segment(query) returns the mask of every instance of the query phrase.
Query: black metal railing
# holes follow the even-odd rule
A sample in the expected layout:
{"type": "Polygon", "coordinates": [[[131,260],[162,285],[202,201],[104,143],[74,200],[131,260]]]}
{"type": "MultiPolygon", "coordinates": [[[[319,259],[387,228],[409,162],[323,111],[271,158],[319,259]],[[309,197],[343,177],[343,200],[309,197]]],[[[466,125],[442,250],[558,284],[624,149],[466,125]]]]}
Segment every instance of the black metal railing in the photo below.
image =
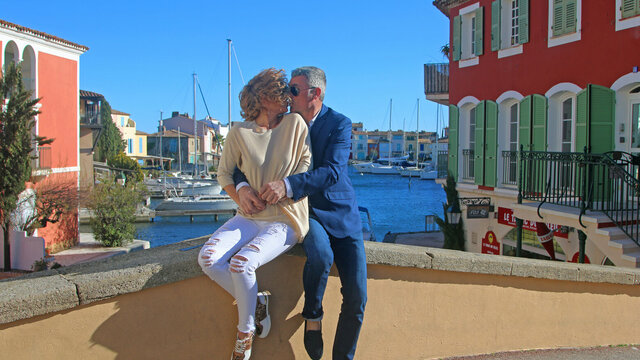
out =
{"type": "Polygon", "coordinates": [[[448,174],[448,151],[438,151],[437,156],[437,177],[440,178],[446,178],[448,174]]]}
{"type": "Polygon", "coordinates": [[[449,63],[434,63],[432,64],[424,64],[424,84],[425,94],[444,94],[449,93],[449,63]]]}
{"type": "Polygon", "coordinates": [[[630,161],[616,160],[615,152],[604,154],[520,151],[519,165],[519,196],[523,199],[572,207],[581,209],[581,217],[587,211],[600,211],[607,215],[623,232],[640,245],[640,182],[638,178],[638,165],[630,161]]]}
{"type": "Polygon", "coordinates": [[[38,147],[33,154],[34,156],[31,163],[32,169],[50,169],[52,165],[51,152],[51,147],[38,147]]]}
{"type": "Polygon", "coordinates": [[[474,149],[462,149],[463,157],[463,165],[462,180],[474,180],[474,149]]]}
{"type": "Polygon", "coordinates": [[[501,183],[504,185],[517,185],[517,159],[518,151],[502,151],[503,166],[502,167],[502,176],[501,183]]]}

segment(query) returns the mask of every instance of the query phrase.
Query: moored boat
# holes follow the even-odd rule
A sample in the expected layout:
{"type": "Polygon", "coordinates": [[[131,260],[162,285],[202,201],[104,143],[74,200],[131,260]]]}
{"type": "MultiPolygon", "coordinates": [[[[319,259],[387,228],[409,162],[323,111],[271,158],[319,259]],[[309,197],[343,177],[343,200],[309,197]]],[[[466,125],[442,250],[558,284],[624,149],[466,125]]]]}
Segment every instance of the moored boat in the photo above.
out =
{"type": "Polygon", "coordinates": [[[228,195],[199,195],[201,196],[178,197],[172,197],[164,200],[154,209],[157,211],[206,211],[217,212],[234,211],[237,209],[237,205],[228,195]]]}

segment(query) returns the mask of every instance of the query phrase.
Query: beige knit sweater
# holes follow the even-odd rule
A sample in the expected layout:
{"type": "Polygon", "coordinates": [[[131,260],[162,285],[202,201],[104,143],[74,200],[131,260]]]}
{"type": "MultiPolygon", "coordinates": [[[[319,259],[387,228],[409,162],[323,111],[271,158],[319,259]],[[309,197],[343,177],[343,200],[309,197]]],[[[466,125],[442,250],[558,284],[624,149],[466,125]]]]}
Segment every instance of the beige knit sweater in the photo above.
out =
{"type": "MultiPolygon", "coordinates": [[[[234,124],[226,138],[218,170],[218,181],[223,188],[234,183],[232,176],[236,166],[244,173],[251,187],[257,191],[265,184],[272,181],[283,179],[287,176],[307,171],[311,161],[311,155],[307,133],[309,129],[300,114],[286,114],[278,126],[272,129],[266,129],[259,126],[253,120],[234,124]]],[[[308,231],[308,202],[306,197],[294,203],[290,198],[286,198],[274,205],[268,205],[264,211],[254,215],[244,214],[239,208],[238,213],[244,217],[264,221],[284,222],[294,228],[301,242],[308,231]]]]}

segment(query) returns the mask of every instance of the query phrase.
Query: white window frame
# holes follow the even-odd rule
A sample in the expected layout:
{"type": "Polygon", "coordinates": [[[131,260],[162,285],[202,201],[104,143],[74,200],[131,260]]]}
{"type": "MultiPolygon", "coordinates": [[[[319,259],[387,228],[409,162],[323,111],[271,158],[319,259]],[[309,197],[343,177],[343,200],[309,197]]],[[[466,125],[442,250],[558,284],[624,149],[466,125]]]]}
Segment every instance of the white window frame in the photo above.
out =
{"type": "Polygon", "coordinates": [[[553,12],[554,8],[553,4],[553,0],[548,0],[548,43],[548,47],[552,47],[562,45],[573,42],[581,40],[582,0],[577,0],[576,17],[577,24],[576,25],[576,31],[573,33],[566,34],[559,36],[553,36],[553,12]]]}
{"type": "Polygon", "coordinates": [[[570,145],[569,152],[575,152],[575,139],[576,109],[577,111],[576,104],[577,99],[575,95],[572,96],[568,94],[568,95],[561,98],[559,102],[559,121],[560,127],[558,132],[559,134],[558,139],[559,141],[560,151],[565,151],[562,149],[564,142],[563,136],[564,122],[565,122],[564,115],[564,103],[569,100],[571,100],[571,116],[569,120],[571,121],[570,127],[571,131],[570,138],[570,145]]]}
{"type": "Polygon", "coordinates": [[[640,26],[640,16],[636,16],[625,19],[622,19],[622,13],[621,8],[622,4],[621,0],[615,0],[615,11],[616,17],[615,30],[618,31],[627,29],[640,26]]]}
{"type": "Polygon", "coordinates": [[[512,19],[512,0],[501,0],[500,29],[500,48],[498,51],[498,58],[503,58],[523,53],[523,45],[519,44],[511,45],[511,34],[513,17],[512,19]]]}
{"type": "Polygon", "coordinates": [[[629,129],[628,145],[631,153],[635,153],[640,152],[640,147],[632,147],[633,143],[632,142],[633,133],[632,124],[633,126],[632,120],[633,112],[632,114],[633,104],[640,103],[640,93],[633,94],[629,94],[628,113],[626,122],[629,129]]]}
{"type": "Polygon", "coordinates": [[[475,12],[480,6],[478,1],[476,3],[460,9],[459,13],[461,21],[460,38],[460,44],[461,50],[460,54],[459,67],[462,68],[479,64],[479,57],[472,52],[472,47],[475,39],[472,36],[472,23],[471,19],[475,17],[475,12]]]}

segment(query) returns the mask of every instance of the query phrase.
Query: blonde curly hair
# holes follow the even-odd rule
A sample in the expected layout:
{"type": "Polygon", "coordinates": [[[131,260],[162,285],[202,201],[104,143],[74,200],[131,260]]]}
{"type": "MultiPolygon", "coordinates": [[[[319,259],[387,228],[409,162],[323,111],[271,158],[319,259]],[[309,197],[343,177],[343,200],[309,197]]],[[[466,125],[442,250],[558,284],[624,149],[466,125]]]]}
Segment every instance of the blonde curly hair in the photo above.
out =
{"type": "Polygon", "coordinates": [[[251,79],[244,87],[239,95],[241,110],[240,115],[247,121],[255,121],[262,110],[262,100],[266,100],[289,104],[290,99],[287,76],[283,69],[277,70],[273,67],[262,71],[251,79]]]}

